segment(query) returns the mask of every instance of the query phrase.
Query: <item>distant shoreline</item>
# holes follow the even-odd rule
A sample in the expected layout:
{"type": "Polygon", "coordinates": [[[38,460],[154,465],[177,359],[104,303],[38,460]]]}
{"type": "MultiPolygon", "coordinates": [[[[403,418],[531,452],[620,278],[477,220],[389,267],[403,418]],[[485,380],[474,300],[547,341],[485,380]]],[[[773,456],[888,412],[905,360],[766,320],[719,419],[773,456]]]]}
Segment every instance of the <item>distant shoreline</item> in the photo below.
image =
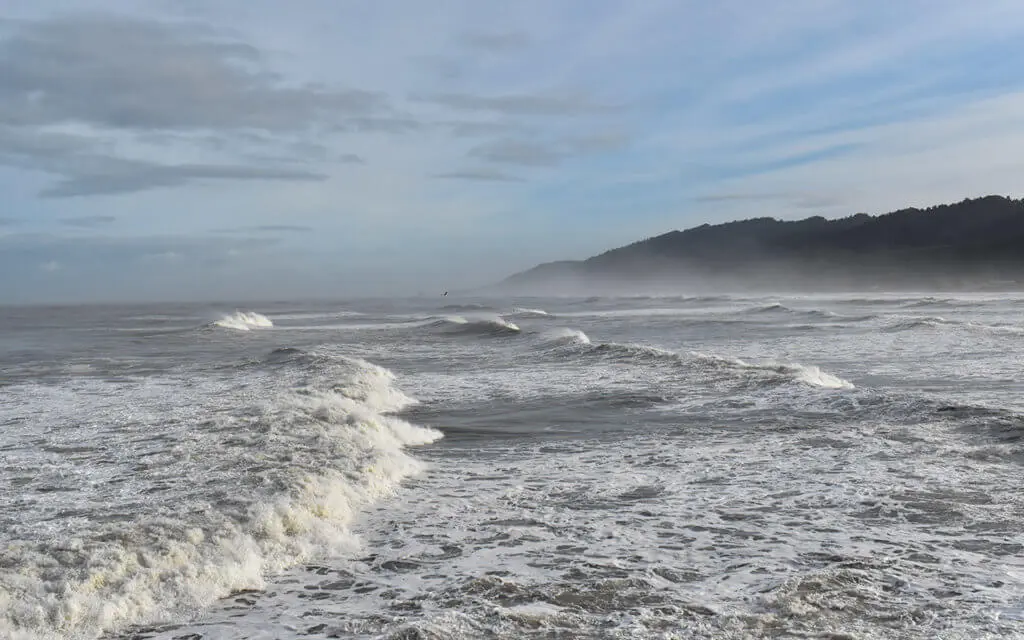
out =
{"type": "Polygon", "coordinates": [[[820,291],[893,290],[949,291],[956,290],[1024,290],[1024,201],[995,195],[922,209],[912,208],[875,216],[863,213],[832,220],[817,216],[795,221],[757,218],[674,231],[611,250],[584,260],[546,263],[508,277],[493,288],[501,292],[594,292],[627,291],[639,288],[742,291],[769,288],[797,292],[820,291]]]}

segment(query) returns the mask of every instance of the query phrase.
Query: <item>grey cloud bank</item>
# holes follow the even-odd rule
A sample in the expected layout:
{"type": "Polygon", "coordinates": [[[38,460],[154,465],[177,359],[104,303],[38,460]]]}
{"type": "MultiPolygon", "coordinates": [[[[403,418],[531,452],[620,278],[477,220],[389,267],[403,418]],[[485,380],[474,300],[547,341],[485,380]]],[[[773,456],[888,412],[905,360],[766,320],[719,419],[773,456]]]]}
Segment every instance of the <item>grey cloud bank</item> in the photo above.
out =
{"type": "Polygon", "coordinates": [[[116,216],[104,215],[95,215],[60,219],[60,223],[68,226],[86,228],[91,228],[100,227],[112,223],[116,220],[116,216]]]}
{"type": "Polygon", "coordinates": [[[436,178],[449,179],[455,179],[476,181],[513,182],[520,182],[524,180],[523,178],[502,172],[498,171],[483,169],[478,170],[470,170],[449,172],[434,175],[436,178]]]}
{"type": "MultiPolygon", "coordinates": [[[[355,118],[353,126],[365,126],[366,117],[391,113],[386,97],[374,92],[287,85],[281,77],[266,69],[260,50],[247,44],[225,40],[210,29],[192,23],[145,21],[113,16],[81,15],[56,19],[7,24],[6,37],[0,39],[0,65],[5,70],[0,82],[0,164],[57,175],[58,182],[42,191],[44,198],[124,193],[207,180],[320,180],[326,177],[317,171],[233,162],[183,162],[171,164],[119,152],[119,148],[154,142],[180,146],[192,142],[185,134],[207,134],[206,144],[230,148],[232,134],[278,147],[279,155],[305,162],[319,158],[316,143],[293,139],[327,126],[345,126],[345,118],[355,118]]],[[[363,162],[357,154],[343,154],[333,159],[340,164],[363,162]]]]}
{"type": "Polygon", "coordinates": [[[208,29],[186,23],[150,22],[110,16],[82,16],[27,23],[0,43],[0,60],[7,71],[0,87],[0,120],[8,124],[39,126],[74,121],[114,129],[167,130],[254,128],[269,131],[294,131],[337,120],[341,116],[357,116],[388,112],[387,98],[377,93],[357,90],[329,90],[310,86],[288,87],[278,75],[265,69],[261,53],[254,46],[219,39],[208,29]]]}
{"type": "Polygon", "coordinates": [[[490,96],[461,93],[446,93],[420,97],[421,100],[460,110],[492,112],[509,115],[530,116],[565,116],[606,112],[614,108],[601,104],[582,94],[561,94],[557,93],[528,95],[514,94],[490,96]]]}
{"type": "Polygon", "coordinates": [[[164,165],[100,157],[90,159],[88,167],[44,190],[40,195],[44,197],[64,197],[123,193],[161,187],[180,186],[194,181],[215,180],[323,180],[326,176],[308,171],[247,166],[207,165],[198,164],[164,165]]]}

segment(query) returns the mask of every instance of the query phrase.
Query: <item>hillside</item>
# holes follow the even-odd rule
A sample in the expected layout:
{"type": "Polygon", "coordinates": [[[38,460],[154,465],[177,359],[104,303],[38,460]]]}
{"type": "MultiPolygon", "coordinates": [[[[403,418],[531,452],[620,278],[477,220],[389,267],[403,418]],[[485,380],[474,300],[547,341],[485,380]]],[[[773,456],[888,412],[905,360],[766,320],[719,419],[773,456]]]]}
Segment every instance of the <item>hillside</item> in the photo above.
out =
{"type": "Polygon", "coordinates": [[[832,221],[819,216],[797,221],[757,218],[674,231],[602,253],[587,260],[546,263],[510,277],[498,285],[502,290],[523,293],[619,292],[690,289],[695,290],[731,289],[822,290],[898,288],[945,289],[993,288],[1014,289],[1024,286],[1024,201],[996,195],[922,209],[910,208],[875,216],[862,213],[832,221]]]}

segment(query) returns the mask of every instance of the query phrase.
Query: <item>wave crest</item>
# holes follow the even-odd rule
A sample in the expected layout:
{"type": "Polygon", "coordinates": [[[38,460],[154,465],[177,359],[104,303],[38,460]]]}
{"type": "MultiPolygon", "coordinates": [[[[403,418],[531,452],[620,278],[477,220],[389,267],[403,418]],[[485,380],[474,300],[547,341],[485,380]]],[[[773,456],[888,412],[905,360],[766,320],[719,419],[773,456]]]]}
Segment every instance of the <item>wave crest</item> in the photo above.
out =
{"type": "MultiPolygon", "coordinates": [[[[263,588],[265,577],[318,554],[346,552],[356,547],[348,526],[363,507],[396,490],[401,480],[422,467],[404,448],[439,440],[441,432],[411,424],[390,414],[416,401],[394,388],[394,375],[388,370],[357,359],[314,353],[315,364],[297,359],[292,370],[266,371],[259,380],[268,384],[286,377],[291,385],[260,389],[258,405],[224,407],[223,413],[203,413],[202,422],[163,424],[160,437],[179,443],[162,455],[154,476],[127,480],[141,500],[156,489],[162,506],[125,518],[91,521],[75,528],[74,536],[45,536],[0,550],[0,636],[13,638],[92,637],[161,619],[180,611],[196,611],[237,590],[263,588]],[[189,488],[190,482],[204,487],[198,492],[189,488]]],[[[235,400],[254,397],[243,388],[235,400]]],[[[298,354],[291,351],[277,354],[288,359],[298,354]]],[[[147,477],[148,462],[138,474],[147,477]]]]}
{"type": "Polygon", "coordinates": [[[542,309],[533,308],[515,307],[510,314],[514,317],[553,317],[550,313],[542,309]]]}
{"type": "Polygon", "coordinates": [[[660,363],[701,372],[706,376],[711,372],[710,380],[729,380],[762,384],[793,382],[824,389],[855,389],[851,382],[824,371],[819,366],[794,363],[753,363],[735,358],[697,352],[685,354],[653,346],[638,344],[627,344],[610,342],[591,345],[587,353],[617,361],[627,361],[642,364],[648,363],[653,364],[660,363]]]}
{"type": "Polygon", "coordinates": [[[545,343],[551,345],[591,345],[591,340],[583,331],[569,328],[560,328],[548,331],[541,335],[541,340],[545,343]]]}
{"type": "Polygon", "coordinates": [[[500,335],[517,334],[521,332],[520,327],[500,316],[489,316],[468,318],[461,316],[445,316],[434,321],[429,325],[448,333],[466,335],[500,335]]]}
{"type": "Polygon", "coordinates": [[[273,323],[270,319],[263,315],[255,312],[248,311],[235,311],[234,313],[225,315],[212,323],[213,326],[242,331],[249,331],[255,329],[269,328],[273,327],[273,323]]]}
{"type": "Polygon", "coordinates": [[[806,365],[794,363],[750,363],[740,359],[706,354],[692,351],[691,355],[699,362],[718,367],[731,368],[740,371],[764,372],[777,374],[791,380],[803,383],[810,386],[831,389],[853,389],[854,385],[848,381],[832,374],[827,373],[815,365],[806,365]]]}

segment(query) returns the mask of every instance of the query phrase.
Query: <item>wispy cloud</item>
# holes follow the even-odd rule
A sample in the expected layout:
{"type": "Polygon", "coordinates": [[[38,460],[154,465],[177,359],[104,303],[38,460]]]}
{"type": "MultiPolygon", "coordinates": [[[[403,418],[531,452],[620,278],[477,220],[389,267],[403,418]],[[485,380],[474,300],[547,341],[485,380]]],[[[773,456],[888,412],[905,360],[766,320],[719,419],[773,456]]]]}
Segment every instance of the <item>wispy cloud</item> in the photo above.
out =
{"type": "Polygon", "coordinates": [[[484,169],[455,171],[437,174],[433,176],[437,178],[490,182],[522,182],[523,178],[519,177],[500,171],[484,169]]]}
{"type": "Polygon", "coordinates": [[[313,227],[302,225],[274,224],[268,224],[264,225],[259,225],[213,230],[217,233],[233,234],[258,232],[261,233],[305,233],[314,231],[313,227]]]}
{"type": "Polygon", "coordinates": [[[558,164],[564,155],[558,150],[543,143],[526,140],[504,139],[480,144],[469,152],[471,156],[490,162],[528,166],[552,166],[558,164]]]}
{"type": "Polygon", "coordinates": [[[551,140],[507,137],[495,139],[480,143],[470,149],[468,153],[470,157],[494,163],[538,167],[554,166],[569,158],[617,151],[629,146],[630,138],[622,132],[612,133],[594,133],[557,138],[551,140]]]}
{"type": "MultiPolygon", "coordinates": [[[[227,162],[159,162],[116,152],[130,142],[190,147],[192,133],[218,132],[216,137],[207,136],[199,155],[214,140],[223,149],[232,145],[231,135],[253,140],[254,130],[268,133],[263,139],[278,146],[278,153],[307,161],[321,149],[312,141],[294,141],[294,135],[308,135],[326,127],[365,127],[376,118],[384,118],[391,113],[386,96],[367,90],[288,85],[265,68],[262,53],[254,46],[218,35],[216,31],[188,24],[148,21],[114,16],[80,15],[19,23],[0,43],[0,63],[7,71],[0,83],[0,164],[58,175],[58,182],[40,193],[44,198],[123,193],[162,187],[173,187],[206,180],[319,180],[325,176],[314,171],[227,162]]],[[[362,162],[356,154],[343,154],[333,159],[340,164],[362,162]]],[[[326,153],[319,160],[331,161],[326,153]]]]}
{"type": "Polygon", "coordinates": [[[83,216],[60,219],[60,223],[68,226],[84,228],[95,228],[110,224],[116,221],[116,217],[108,215],[93,215],[91,216],[83,216]]]}
{"type": "Polygon", "coordinates": [[[60,198],[64,197],[127,193],[160,187],[170,187],[208,180],[282,180],[286,181],[303,180],[323,180],[326,176],[308,171],[244,166],[207,165],[198,164],[164,165],[99,157],[93,157],[91,166],[68,176],[41,192],[42,197],[60,198]]]}
{"type": "Polygon", "coordinates": [[[0,89],[0,121],[13,125],[41,126],[74,121],[112,129],[159,130],[232,129],[252,128],[269,131],[293,131],[350,117],[388,113],[388,100],[379,93],[360,89],[289,85],[263,67],[263,54],[253,45],[220,37],[210,30],[185,24],[148,21],[112,16],[82,15],[27,23],[0,43],[0,59],[7,71],[0,89]]]}
{"type": "Polygon", "coordinates": [[[617,107],[603,104],[584,94],[572,93],[545,93],[523,94],[486,95],[463,93],[443,93],[420,97],[421,100],[457,110],[488,112],[518,116],[568,116],[607,112],[617,107]]]}

